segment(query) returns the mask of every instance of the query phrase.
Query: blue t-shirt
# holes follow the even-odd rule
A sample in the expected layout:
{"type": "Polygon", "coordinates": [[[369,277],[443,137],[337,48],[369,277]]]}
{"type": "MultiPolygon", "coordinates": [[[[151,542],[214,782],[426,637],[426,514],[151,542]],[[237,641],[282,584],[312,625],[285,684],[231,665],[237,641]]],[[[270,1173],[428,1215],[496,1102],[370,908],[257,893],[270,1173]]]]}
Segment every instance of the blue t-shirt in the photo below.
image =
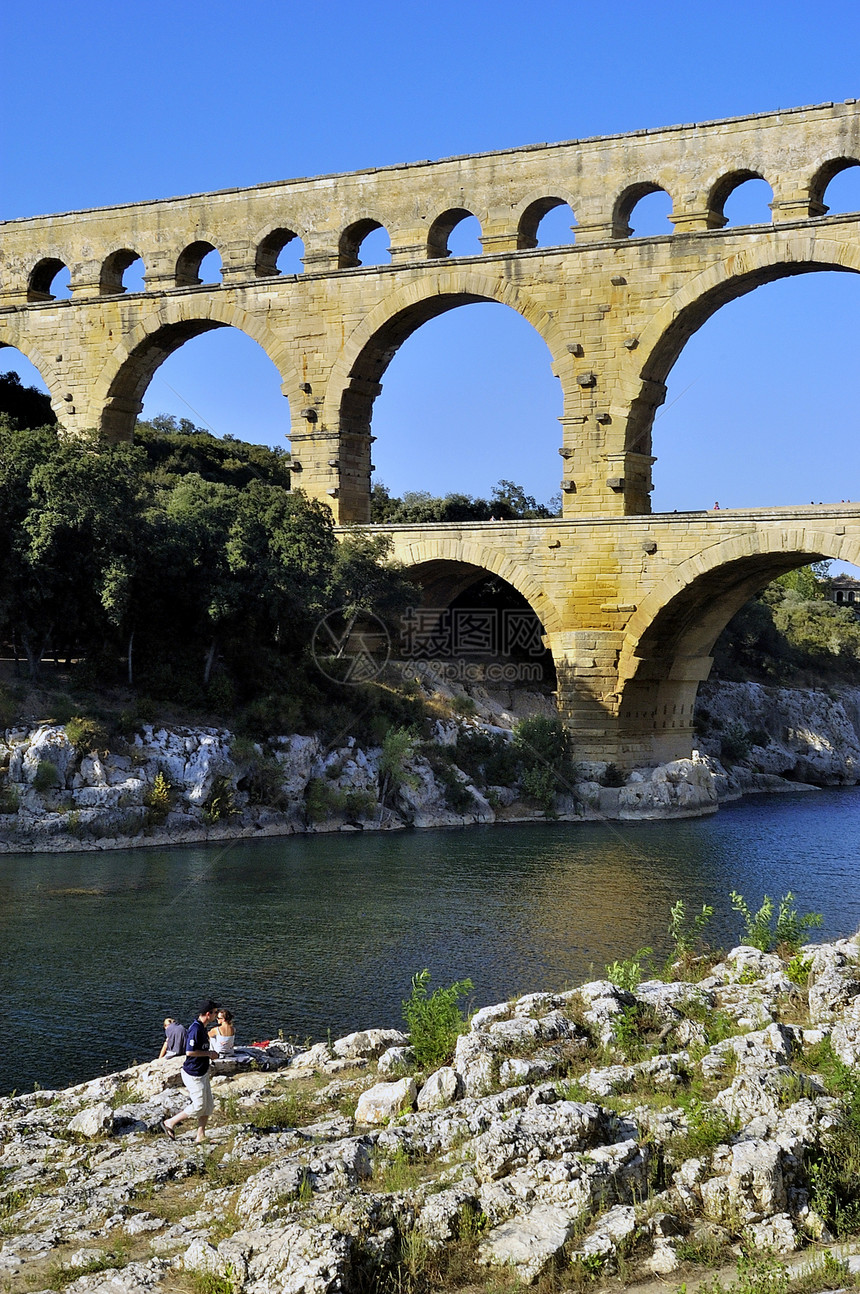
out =
{"type": "Polygon", "coordinates": [[[179,1023],[175,1022],[167,1026],[166,1031],[167,1050],[166,1054],[168,1057],[183,1055],[186,1049],[186,1028],[179,1023]]]}
{"type": "MultiPolygon", "coordinates": [[[[207,1027],[196,1019],[189,1027],[186,1040],[186,1052],[210,1049],[207,1027]]],[[[203,1076],[207,1074],[210,1064],[209,1058],[203,1057],[192,1057],[187,1055],[182,1068],[191,1075],[198,1076],[203,1076]]]]}

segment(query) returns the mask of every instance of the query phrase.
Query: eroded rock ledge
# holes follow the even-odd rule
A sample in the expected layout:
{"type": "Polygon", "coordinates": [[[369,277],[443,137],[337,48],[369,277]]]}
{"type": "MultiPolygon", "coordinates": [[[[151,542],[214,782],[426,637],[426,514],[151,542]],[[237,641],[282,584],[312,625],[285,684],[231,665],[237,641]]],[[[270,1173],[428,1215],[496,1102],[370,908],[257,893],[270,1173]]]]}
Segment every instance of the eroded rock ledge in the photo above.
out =
{"type": "Polygon", "coordinates": [[[479,785],[449,757],[462,730],[477,730],[497,740],[510,741],[516,720],[530,713],[554,714],[551,698],[539,693],[498,694],[474,685],[469,698],[476,712],[470,718],[436,722],[433,743],[407,761],[400,785],[381,795],[380,747],[362,748],[349,736],[333,749],[316,736],[288,735],[255,745],[219,728],[142,727],[120,752],[76,750],[62,726],[46,723],[5,731],[0,742],[0,852],[75,851],[297,833],[439,827],[541,820],[551,816],[561,821],[628,820],[700,816],[745,793],[855,784],[860,780],[860,690],[848,688],[835,697],[822,692],[765,688],[755,684],[720,683],[703,686],[698,714],[699,746],[691,758],[631,772],[619,779],[609,764],[578,762],[573,783],[559,789],[550,815],[526,797],[520,785],[479,785]],[[734,743],[731,761],[724,751],[734,743]]]}
{"type": "Polygon", "coordinates": [[[180,1289],[199,1271],[222,1276],[245,1294],[350,1294],[407,1268],[429,1270],[440,1289],[453,1268],[479,1284],[499,1268],[525,1284],[552,1267],[611,1274],[622,1260],[629,1280],[676,1272],[680,1281],[691,1258],[730,1256],[736,1245],[788,1254],[831,1237],[837,1201],[821,1187],[841,1150],[837,1137],[849,1124],[839,1078],[860,1059],[860,950],[856,937],[807,947],[791,961],[741,945],[715,965],[690,960],[686,968],[702,977],[641,983],[631,992],[603,979],[560,994],[538,993],[478,1010],[449,1062],[432,1073],[418,1071],[408,1037],[394,1029],[372,1029],[293,1053],[288,1068],[269,1073],[240,1073],[227,1061],[213,1080],[220,1106],[207,1154],[195,1150],[192,1131],[171,1142],[158,1130],[161,1118],[184,1104],[175,1061],[149,1063],[67,1089],[0,1099],[0,1277],[10,1294],[68,1281],[73,1294],[129,1294],[180,1289]]]}

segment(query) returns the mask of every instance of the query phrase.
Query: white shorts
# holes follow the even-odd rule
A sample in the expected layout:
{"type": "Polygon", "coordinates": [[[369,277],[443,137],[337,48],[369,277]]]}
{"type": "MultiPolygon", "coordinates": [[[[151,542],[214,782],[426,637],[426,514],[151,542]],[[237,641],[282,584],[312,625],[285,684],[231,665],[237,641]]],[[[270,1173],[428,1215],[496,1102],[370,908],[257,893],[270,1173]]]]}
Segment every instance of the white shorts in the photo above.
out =
{"type": "Polygon", "coordinates": [[[189,1074],[182,1068],[181,1073],[182,1080],[190,1095],[191,1103],[185,1110],[185,1114],[195,1114],[200,1118],[204,1117],[208,1118],[214,1112],[214,1099],[212,1094],[209,1074],[198,1076],[189,1074]]]}

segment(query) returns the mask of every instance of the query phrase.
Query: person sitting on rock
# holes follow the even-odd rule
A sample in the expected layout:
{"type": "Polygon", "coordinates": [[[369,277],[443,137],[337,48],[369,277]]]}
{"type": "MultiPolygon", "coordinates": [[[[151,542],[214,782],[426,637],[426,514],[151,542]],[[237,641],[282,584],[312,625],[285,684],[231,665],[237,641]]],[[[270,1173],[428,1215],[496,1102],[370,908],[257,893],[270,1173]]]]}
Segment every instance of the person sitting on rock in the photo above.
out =
{"type": "Polygon", "coordinates": [[[186,1028],[173,1017],[166,1017],[164,1021],[165,1040],[159,1053],[158,1059],[180,1056],[185,1054],[186,1040],[186,1028]]]}
{"type": "Polygon", "coordinates": [[[218,1012],[217,1018],[218,1022],[217,1027],[209,1031],[210,1046],[217,1052],[220,1057],[233,1057],[235,1041],[235,1032],[232,1012],[222,1007],[218,1012]]]}

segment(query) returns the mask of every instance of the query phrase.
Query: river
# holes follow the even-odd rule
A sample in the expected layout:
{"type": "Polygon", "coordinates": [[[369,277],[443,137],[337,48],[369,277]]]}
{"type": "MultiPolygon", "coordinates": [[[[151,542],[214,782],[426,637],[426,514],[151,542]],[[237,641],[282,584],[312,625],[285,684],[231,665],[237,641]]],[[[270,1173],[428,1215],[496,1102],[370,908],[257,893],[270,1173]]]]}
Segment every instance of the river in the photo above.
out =
{"type": "Polygon", "coordinates": [[[765,892],[777,898],[791,888],[801,911],[821,911],[824,936],[851,933],[860,925],[860,789],[756,797],[726,806],[714,817],[657,823],[543,824],[400,833],[303,837],[116,852],[0,857],[0,990],[4,1035],[0,1058],[0,1092],[65,1085],[158,1054],[164,1014],[190,1020],[198,997],[211,994],[235,1011],[239,1042],[277,1035],[316,1040],[358,1028],[400,1024],[400,1006],[414,972],[428,966],[435,985],[471,977],[477,1006],[533,990],[571,986],[645,944],[665,954],[668,909],[679,896],[693,908],[713,903],[712,942],[727,946],[742,933],[727,894],[737,888],[756,908],[765,892]]]}

